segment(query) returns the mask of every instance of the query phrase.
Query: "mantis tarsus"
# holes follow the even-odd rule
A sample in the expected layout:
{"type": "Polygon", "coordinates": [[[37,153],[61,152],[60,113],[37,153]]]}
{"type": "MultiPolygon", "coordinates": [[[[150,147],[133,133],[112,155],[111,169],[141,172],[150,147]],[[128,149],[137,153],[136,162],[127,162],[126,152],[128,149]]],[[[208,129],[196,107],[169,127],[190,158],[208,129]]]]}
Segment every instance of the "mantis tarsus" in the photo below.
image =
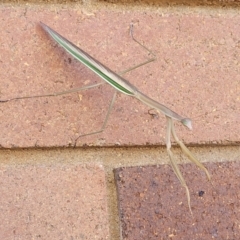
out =
{"type": "MultiPolygon", "coordinates": [[[[1,100],[1,102],[6,102],[12,100],[28,98],[40,97],[55,96],[64,94],[88,89],[96,87],[106,82],[120,92],[125,94],[136,98],[145,104],[158,111],[162,113],[166,116],[167,122],[167,133],[166,138],[167,152],[169,156],[172,167],[175,173],[182,185],[186,190],[188,204],[191,214],[190,195],[189,190],[176,162],[175,162],[171,148],[171,134],[175,140],[182,150],[185,155],[194,163],[205,172],[210,181],[210,175],[205,167],[196,158],[189,150],[184,144],[183,142],[179,140],[175,132],[173,120],[179,121],[185,126],[191,130],[192,128],[191,119],[183,117],[171,110],[165,106],[152,99],[141,92],[134,86],[126,80],[119,75],[115,73],[85,52],[72,43],[52,29],[46,25],[42,23],[40,23],[43,29],[62,47],[71,55],[90,69],[104,80],[105,82],[98,83],[93,85],[86,86],[81,88],[52,94],[18,97],[6,100],[1,100]]],[[[109,106],[108,112],[101,129],[97,131],[82,135],[77,138],[75,142],[75,146],[79,137],[90,135],[102,132],[106,125],[110,112],[115,100],[116,91],[109,106]]],[[[132,30],[132,24],[130,32],[133,39],[135,41],[143,47],[150,52],[150,51],[133,37],[132,30]]],[[[131,70],[154,60],[153,58],[144,63],[130,69],[122,73],[127,72],[131,70]]]]}

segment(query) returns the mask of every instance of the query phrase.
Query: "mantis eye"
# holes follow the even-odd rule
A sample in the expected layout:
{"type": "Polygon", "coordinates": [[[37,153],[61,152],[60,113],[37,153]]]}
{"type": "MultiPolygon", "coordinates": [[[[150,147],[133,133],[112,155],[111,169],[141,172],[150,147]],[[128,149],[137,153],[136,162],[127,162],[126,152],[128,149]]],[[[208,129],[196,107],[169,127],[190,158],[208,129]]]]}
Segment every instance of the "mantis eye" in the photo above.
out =
{"type": "Polygon", "coordinates": [[[187,118],[185,118],[181,120],[181,123],[185,126],[191,130],[192,130],[192,123],[191,119],[187,118]]]}

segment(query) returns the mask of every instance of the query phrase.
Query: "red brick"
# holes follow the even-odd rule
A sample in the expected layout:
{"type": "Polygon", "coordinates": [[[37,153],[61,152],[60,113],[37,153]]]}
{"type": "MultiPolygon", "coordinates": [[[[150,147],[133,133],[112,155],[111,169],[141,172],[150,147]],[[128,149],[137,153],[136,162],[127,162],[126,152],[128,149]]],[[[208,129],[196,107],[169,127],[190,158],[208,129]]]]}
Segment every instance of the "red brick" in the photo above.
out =
{"type": "MultiPolygon", "coordinates": [[[[31,6],[16,6],[12,7],[0,6],[1,15],[0,24],[1,33],[0,56],[0,83],[1,99],[19,96],[40,94],[65,90],[85,85],[100,80],[74,60],[60,48],[43,32],[38,23],[42,21],[50,26],[115,71],[120,71],[141,62],[146,59],[147,53],[129,38],[129,24],[133,21],[135,37],[157,55],[157,60],[126,75],[126,78],[143,92],[182,115],[193,119],[193,133],[182,127],[178,127],[179,134],[187,144],[239,143],[240,133],[240,116],[239,112],[240,106],[239,62],[240,58],[239,42],[240,36],[240,16],[229,11],[220,10],[209,14],[204,12],[178,13],[171,11],[155,11],[114,10],[110,8],[99,8],[91,11],[80,5],[70,6],[57,5],[31,6]]],[[[64,146],[73,145],[76,138],[80,135],[100,128],[113,92],[111,87],[106,86],[94,90],[51,98],[30,99],[1,103],[0,122],[1,135],[0,142],[2,147],[64,146]]],[[[104,133],[79,139],[78,145],[147,145],[164,144],[165,130],[165,118],[161,115],[153,118],[148,112],[148,107],[127,96],[119,95],[104,133]]]]}
{"type": "Polygon", "coordinates": [[[156,239],[177,239],[181,240],[186,239],[196,240],[223,239],[238,239],[240,234],[239,223],[240,216],[239,205],[239,197],[240,177],[239,173],[240,162],[212,163],[205,164],[212,175],[212,185],[206,179],[205,175],[198,172],[192,164],[187,164],[180,166],[190,190],[192,211],[194,215],[191,215],[188,206],[185,191],[181,186],[169,165],[143,167],[121,168],[115,170],[115,175],[118,191],[119,206],[121,225],[123,240],[156,239]]]}
{"type": "Polygon", "coordinates": [[[78,164],[66,165],[54,164],[50,165],[39,164],[35,165],[2,165],[0,169],[1,173],[0,178],[0,204],[1,208],[0,215],[0,239],[90,239],[88,240],[97,239],[109,239],[107,202],[105,176],[103,168],[98,165],[82,165],[78,164]]]}

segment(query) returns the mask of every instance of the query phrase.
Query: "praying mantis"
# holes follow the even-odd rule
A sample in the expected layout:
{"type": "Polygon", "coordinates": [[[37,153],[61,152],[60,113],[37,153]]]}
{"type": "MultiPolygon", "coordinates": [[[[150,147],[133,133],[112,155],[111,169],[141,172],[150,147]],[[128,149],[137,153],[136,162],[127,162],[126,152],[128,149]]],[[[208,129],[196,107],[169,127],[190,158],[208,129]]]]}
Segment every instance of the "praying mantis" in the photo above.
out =
{"type": "MultiPolygon", "coordinates": [[[[179,180],[182,186],[185,188],[187,197],[188,205],[190,212],[192,213],[190,201],[190,195],[188,187],[176,162],[173,156],[171,149],[171,135],[180,147],[185,155],[195,164],[206,173],[208,179],[210,180],[210,175],[208,171],[201,162],[200,163],[197,159],[177,136],[175,131],[174,124],[174,120],[181,122],[185,126],[192,131],[192,123],[190,118],[186,118],[181,116],[167,107],[160,103],[152,99],[138,90],[136,87],[122,77],[111,70],[85,52],[62,36],[58,33],[40,21],[40,24],[44,31],[46,32],[62,47],[72,56],[83,64],[105,81],[97,84],[90,85],[77,89],[51,94],[18,97],[10,99],[4,100],[0,100],[0,102],[7,102],[11,100],[30,98],[41,97],[54,96],[61,95],[72,92],[85,90],[97,87],[105,83],[107,83],[117,90],[114,94],[112,99],[106,116],[103,124],[100,130],[82,135],[77,138],[75,142],[75,146],[78,138],[83,136],[95,134],[102,132],[105,128],[107,123],[108,118],[115,100],[117,91],[137,99],[146,105],[165,115],[167,120],[167,129],[166,140],[167,152],[170,159],[170,162],[174,172],[179,180]]],[[[132,29],[133,25],[131,25],[130,30],[131,35],[132,39],[149,51],[149,50],[134,38],[132,33],[132,29]]],[[[154,60],[155,59],[150,59],[144,63],[137,66],[138,67],[154,60]]],[[[124,73],[133,69],[137,67],[134,67],[124,72],[124,73]]]]}

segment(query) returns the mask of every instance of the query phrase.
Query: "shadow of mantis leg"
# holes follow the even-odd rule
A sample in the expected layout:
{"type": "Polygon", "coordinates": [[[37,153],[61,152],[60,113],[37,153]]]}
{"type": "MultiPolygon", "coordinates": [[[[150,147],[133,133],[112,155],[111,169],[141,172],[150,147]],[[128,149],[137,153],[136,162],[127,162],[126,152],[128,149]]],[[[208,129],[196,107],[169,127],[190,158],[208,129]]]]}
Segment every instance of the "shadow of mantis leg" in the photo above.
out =
{"type": "Polygon", "coordinates": [[[170,162],[173,170],[175,174],[179,180],[182,186],[185,188],[187,197],[188,205],[189,209],[192,215],[192,213],[190,199],[190,195],[189,190],[186,183],[178,166],[173,156],[173,154],[171,150],[171,138],[170,140],[171,134],[171,129],[173,125],[173,121],[171,118],[167,117],[166,116],[167,120],[167,133],[166,138],[167,152],[170,159],[170,162]]]}

